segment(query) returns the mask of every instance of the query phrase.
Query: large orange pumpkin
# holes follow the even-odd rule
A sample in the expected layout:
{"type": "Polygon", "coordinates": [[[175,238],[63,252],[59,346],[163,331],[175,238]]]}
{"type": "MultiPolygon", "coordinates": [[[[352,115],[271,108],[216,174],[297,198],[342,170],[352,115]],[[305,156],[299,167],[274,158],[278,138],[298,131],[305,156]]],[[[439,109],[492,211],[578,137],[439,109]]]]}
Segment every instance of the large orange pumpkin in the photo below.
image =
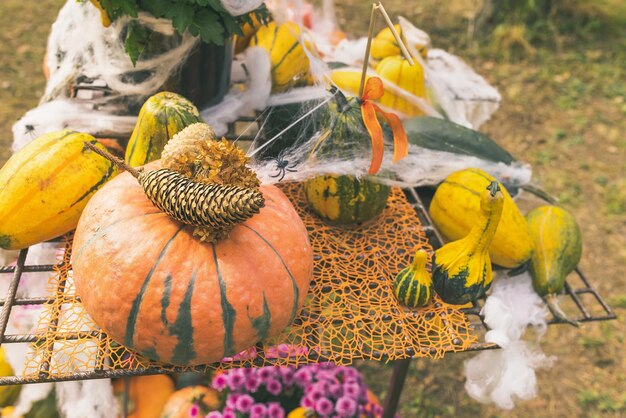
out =
{"type": "MultiPolygon", "coordinates": [[[[97,324],[115,340],[155,360],[181,365],[190,365],[210,363],[235,354],[268,337],[276,335],[292,322],[299,308],[303,304],[312,274],[313,257],[305,227],[289,200],[277,187],[268,185],[260,188],[265,198],[265,207],[256,215],[233,228],[228,237],[214,244],[203,243],[191,235],[194,227],[181,224],[160,211],[148,200],[137,180],[126,172],[107,184],[93,196],[82,215],[74,237],[73,266],[77,291],[86,310],[97,324]]],[[[146,169],[156,169],[159,161],[147,165],[146,169]]]]}

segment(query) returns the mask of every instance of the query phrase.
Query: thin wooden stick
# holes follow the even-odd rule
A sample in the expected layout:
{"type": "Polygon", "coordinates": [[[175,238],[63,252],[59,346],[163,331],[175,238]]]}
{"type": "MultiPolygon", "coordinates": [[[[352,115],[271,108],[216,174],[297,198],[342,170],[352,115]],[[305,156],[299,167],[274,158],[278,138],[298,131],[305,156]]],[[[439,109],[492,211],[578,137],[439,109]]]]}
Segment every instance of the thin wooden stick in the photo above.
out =
{"type": "Polygon", "coordinates": [[[359,91],[359,97],[362,97],[369,63],[370,51],[373,38],[374,31],[376,19],[376,15],[377,5],[372,3],[372,9],[371,13],[369,30],[368,35],[368,40],[364,57],[363,64],[362,74],[359,91]]]}
{"type": "Polygon", "coordinates": [[[412,67],[414,65],[414,61],[397,31],[396,30],[389,16],[381,2],[372,4],[372,9],[368,34],[368,40],[363,61],[363,66],[359,92],[359,97],[362,97],[364,89],[370,55],[372,41],[373,41],[376,18],[376,12],[379,11],[385,19],[385,23],[390,29],[403,55],[412,67]]]}
{"type": "Polygon", "coordinates": [[[405,58],[410,64],[412,66],[414,65],[414,61],[403,42],[400,36],[397,32],[393,24],[382,3],[380,1],[376,7],[380,12],[384,18],[388,27],[389,27],[398,44],[401,51],[405,58]]]}
{"type": "Polygon", "coordinates": [[[127,165],[124,161],[105,151],[97,147],[89,142],[84,142],[84,145],[92,151],[107,159],[115,164],[120,168],[128,172],[136,178],[140,177],[139,176],[139,171],[127,165]]]}

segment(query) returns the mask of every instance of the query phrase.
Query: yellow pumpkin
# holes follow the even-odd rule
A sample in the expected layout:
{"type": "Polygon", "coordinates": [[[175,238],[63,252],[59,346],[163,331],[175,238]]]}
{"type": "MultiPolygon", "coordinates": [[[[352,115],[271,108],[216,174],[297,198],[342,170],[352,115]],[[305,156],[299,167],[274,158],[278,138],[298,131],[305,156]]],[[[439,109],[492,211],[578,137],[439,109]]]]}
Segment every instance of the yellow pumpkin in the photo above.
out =
{"type": "MultiPolygon", "coordinates": [[[[173,381],[168,376],[162,375],[153,375],[151,376],[138,376],[129,378],[128,413],[127,418],[160,418],[161,414],[168,399],[175,391],[175,387],[173,381]]],[[[123,407],[125,384],[124,379],[115,379],[113,382],[113,390],[120,403],[121,407],[123,407]]]]}
{"type": "MultiPolygon", "coordinates": [[[[400,55],[385,57],[376,67],[376,71],[383,79],[388,81],[401,88],[412,95],[424,98],[428,97],[425,82],[424,72],[419,62],[415,61],[413,66],[405,59],[400,55]]],[[[381,105],[398,111],[410,117],[424,114],[421,109],[398,95],[387,91],[379,101],[381,105]]]]}
{"type": "MultiPolygon", "coordinates": [[[[310,77],[310,63],[303,46],[300,41],[301,35],[300,27],[295,22],[287,22],[280,24],[271,21],[267,26],[260,27],[251,39],[250,46],[258,46],[264,48],[270,55],[270,59],[272,67],[272,89],[274,92],[283,91],[296,85],[309,83],[310,77]]],[[[308,44],[307,47],[311,48],[313,44],[308,44]]]]}
{"type": "Polygon", "coordinates": [[[252,24],[245,22],[241,27],[242,33],[243,31],[243,36],[237,35],[235,37],[235,53],[237,54],[243,52],[247,48],[249,44],[251,39],[256,31],[263,25],[259,20],[255,13],[250,13],[249,15],[252,21],[252,24]]]}
{"type": "MultiPolygon", "coordinates": [[[[401,55],[401,50],[394,36],[389,27],[384,27],[375,37],[372,41],[371,50],[371,57],[376,60],[380,60],[386,57],[390,56],[401,55]]],[[[395,24],[394,27],[398,34],[402,37],[401,28],[399,24],[395,24]]]]}
{"type": "MultiPolygon", "coordinates": [[[[447,177],[437,189],[430,206],[429,211],[432,221],[447,240],[454,241],[466,237],[474,225],[479,222],[481,214],[481,194],[490,183],[496,179],[480,169],[471,168],[456,172],[447,177]]],[[[493,263],[506,268],[514,268],[529,260],[533,251],[533,246],[527,222],[506,189],[500,183],[500,188],[504,197],[503,208],[499,224],[489,247],[489,253],[493,263]]]]}

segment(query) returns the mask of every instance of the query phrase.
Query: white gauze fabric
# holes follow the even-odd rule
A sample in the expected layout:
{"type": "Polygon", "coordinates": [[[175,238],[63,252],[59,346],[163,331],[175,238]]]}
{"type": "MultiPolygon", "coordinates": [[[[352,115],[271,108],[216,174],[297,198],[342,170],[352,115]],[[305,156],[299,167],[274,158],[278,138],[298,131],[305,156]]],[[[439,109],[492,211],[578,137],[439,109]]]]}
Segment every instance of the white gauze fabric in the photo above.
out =
{"type": "Polygon", "coordinates": [[[129,136],[137,118],[125,114],[128,103],[140,104],[163,85],[196,43],[197,39],[188,34],[181,36],[177,34],[168,20],[155,18],[148,14],[140,14],[139,23],[167,38],[176,45],[163,54],[147,59],[138,60],[135,67],[124,50],[123,35],[130,18],[118,18],[108,29],[102,25],[99,11],[90,3],[68,0],[61,10],[52,28],[48,41],[46,63],[51,73],[39,106],[31,110],[13,126],[13,152],[17,151],[37,136],[59,129],[71,129],[88,133],[101,137],[115,136],[120,137],[129,136]],[[77,97],[72,97],[72,87],[82,82],[95,90],[78,90],[77,97]],[[132,73],[145,75],[141,80],[128,78],[132,73]],[[105,95],[96,89],[105,89],[105,95]]]}
{"type": "Polygon", "coordinates": [[[546,356],[540,349],[538,342],[546,331],[548,312],[541,298],[534,292],[529,274],[509,278],[502,274],[495,278],[492,292],[486,301],[482,312],[485,316],[485,321],[490,329],[485,336],[485,342],[498,344],[502,349],[485,351],[465,362],[466,390],[471,397],[482,403],[492,403],[503,409],[513,409],[516,401],[533,399],[537,394],[535,369],[551,367],[556,358],[552,356],[546,356]],[[521,338],[530,325],[536,333],[538,339],[532,346],[521,338]]]}

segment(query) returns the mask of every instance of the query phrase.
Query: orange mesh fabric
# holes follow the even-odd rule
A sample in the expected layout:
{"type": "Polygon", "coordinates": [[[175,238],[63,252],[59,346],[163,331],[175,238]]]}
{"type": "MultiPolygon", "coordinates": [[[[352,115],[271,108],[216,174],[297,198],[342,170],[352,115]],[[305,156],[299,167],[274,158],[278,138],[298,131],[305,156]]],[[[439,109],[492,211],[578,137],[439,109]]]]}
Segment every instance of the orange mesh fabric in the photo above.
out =
{"type": "MultiPolygon", "coordinates": [[[[465,315],[437,299],[426,308],[411,310],[399,305],[392,293],[393,277],[410,263],[417,248],[431,249],[415,212],[400,190],[391,192],[387,207],[376,221],[362,226],[341,228],[327,225],[308,210],[302,185],[290,184],[283,187],[292,200],[307,226],[315,255],[314,279],[305,305],[293,325],[280,336],[221,363],[193,368],[197,370],[224,369],[232,367],[274,365],[296,365],[319,361],[331,361],[345,365],[357,359],[394,360],[412,356],[439,358],[449,351],[463,351],[476,341],[465,315]]],[[[74,288],[70,267],[71,240],[68,240],[63,260],[50,281],[52,301],[46,305],[36,334],[40,341],[32,344],[25,370],[25,378],[61,378],[92,370],[133,369],[152,367],[163,370],[181,369],[149,361],[117,344],[100,332],[82,308],[74,288]]]]}

